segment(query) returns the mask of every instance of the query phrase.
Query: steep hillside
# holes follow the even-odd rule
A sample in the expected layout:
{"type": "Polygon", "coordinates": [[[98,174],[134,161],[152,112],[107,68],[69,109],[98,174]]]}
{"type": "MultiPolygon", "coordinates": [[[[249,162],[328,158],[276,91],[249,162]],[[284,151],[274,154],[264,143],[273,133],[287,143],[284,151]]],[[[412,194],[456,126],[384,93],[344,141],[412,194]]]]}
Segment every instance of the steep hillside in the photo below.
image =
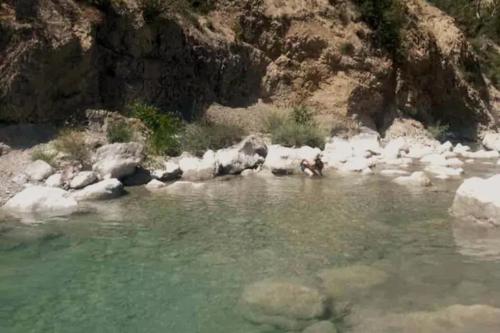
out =
{"type": "Polygon", "coordinates": [[[313,107],[324,122],[355,115],[366,124],[382,130],[397,116],[413,117],[429,125],[442,122],[463,135],[474,136],[478,129],[494,125],[491,90],[485,80],[476,54],[453,19],[423,0],[392,1],[354,0],[243,0],[191,1],[115,0],[84,1],[64,0],[6,0],[0,7],[0,121],[60,121],[81,116],[86,108],[122,109],[130,102],[139,99],[158,105],[164,110],[181,112],[188,119],[203,112],[214,102],[230,107],[246,107],[260,100],[281,107],[303,104],[313,107]]]}

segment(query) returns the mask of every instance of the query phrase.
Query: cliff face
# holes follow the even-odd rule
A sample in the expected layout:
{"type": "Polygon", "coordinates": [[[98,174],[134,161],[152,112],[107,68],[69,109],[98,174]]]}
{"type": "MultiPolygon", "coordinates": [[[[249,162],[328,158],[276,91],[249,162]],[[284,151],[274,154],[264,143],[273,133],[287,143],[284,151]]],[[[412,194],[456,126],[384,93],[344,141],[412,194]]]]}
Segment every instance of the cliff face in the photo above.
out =
{"type": "Polygon", "coordinates": [[[167,110],[177,110],[187,118],[203,111],[213,102],[232,107],[251,105],[260,99],[278,106],[311,105],[328,122],[334,117],[356,115],[367,124],[382,129],[396,116],[403,114],[414,117],[430,124],[439,120],[461,130],[466,128],[472,135],[478,124],[486,127],[494,124],[489,87],[483,78],[475,54],[452,19],[423,0],[403,0],[406,20],[402,45],[405,50],[397,60],[374,43],[374,32],[363,20],[357,5],[353,1],[341,0],[218,0],[209,14],[201,15],[165,7],[156,17],[146,16],[139,0],[110,1],[108,6],[95,7],[84,1],[62,0],[6,0],[0,10],[0,119],[6,121],[55,121],[79,116],[88,107],[122,108],[131,101],[141,99],[158,105],[167,110]]]}

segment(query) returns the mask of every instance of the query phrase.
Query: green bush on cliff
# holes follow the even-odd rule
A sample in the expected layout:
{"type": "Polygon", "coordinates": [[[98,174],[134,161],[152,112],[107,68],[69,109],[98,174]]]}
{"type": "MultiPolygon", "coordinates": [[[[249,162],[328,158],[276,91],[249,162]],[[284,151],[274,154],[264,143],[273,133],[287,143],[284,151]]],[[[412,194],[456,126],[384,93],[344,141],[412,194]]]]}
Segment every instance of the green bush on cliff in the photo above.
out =
{"type": "Polygon", "coordinates": [[[181,137],[182,146],[183,150],[199,156],[203,155],[209,149],[215,150],[231,146],[241,141],[246,134],[242,128],[234,125],[218,124],[207,121],[201,121],[199,122],[187,125],[184,132],[181,137]]]}
{"type": "Polygon", "coordinates": [[[395,60],[398,60],[403,51],[402,44],[402,35],[404,30],[405,20],[404,8],[400,1],[401,0],[354,0],[360,10],[362,19],[375,31],[375,43],[380,47],[384,48],[392,55],[395,60]]]}
{"type": "Polygon", "coordinates": [[[140,119],[150,131],[149,146],[152,151],[157,154],[165,154],[173,156],[180,154],[180,144],[179,135],[183,127],[183,124],[181,120],[177,115],[166,113],[161,113],[157,107],[143,103],[137,102],[130,106],[131,115],[136,118],[140,119]]]}
{"type": "Polygon", "coordinates": [[[271,113],[266,121],[268,131],[269,131],[272,137],[272,143],[279,144],[288,147],[299,147],[307,145],[307,146],[323,148],[325,143],[323,131],[319,128],[313,118],[313,113],[309,108],[302,106],[293,109],[289,117],[285,117],[277,113],[271,113]]]}

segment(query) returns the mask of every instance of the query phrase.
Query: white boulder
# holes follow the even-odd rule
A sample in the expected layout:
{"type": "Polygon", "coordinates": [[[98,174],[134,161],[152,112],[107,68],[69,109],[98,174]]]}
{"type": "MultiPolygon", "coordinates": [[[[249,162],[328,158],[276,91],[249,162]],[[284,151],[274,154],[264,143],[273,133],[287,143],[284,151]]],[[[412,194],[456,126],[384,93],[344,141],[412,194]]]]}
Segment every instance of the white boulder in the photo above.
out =
{"type": "Polygon", "coordinates": [[[199,181],[208,180],[214,178],[216,174],[217,166],[215,156],[215,154],[212,150],[208,150],[203,156],[202,158],[199,158],[188,155],[180,158],[179,161],[179,166],[182,171],[182,179],[190,181],[199,181]]]}
{"type": "Polygon", "coordinates": [[[132,142],[133,143],[117,143],[105,145],[97,150],[94,156],[94,161],[93,170],[98,173],[101,179],[122,178],[130,175],[134,173],[137,166],[143,161],[143,147],[141,144],[132,142]]]}
{"type": "Polygon", "coordinates": [[[308,160],[314,160],[321,152],[321,150],[317,148],[313,148],[306,146],[299,148],[290,148],[277,145],[270,145],[267,156],[263,165],[265,169],[271,170],[273,174],[281,175],[288,174],[292,174],[298,172],[300,169],[300,162],[305,159],[308,160]]]}
{"type": "Polygon", "coordinates": [[[500,133],[487,133],[484,137],[484,138],[482,142],[483,144],[487,149],[495,151],[500,152],[500,133]]]}
{"type": "Polygon", "coordinates": [[[36,181],[42,181],[51,175],[55,172],[54,168],[47,163],[47,162],[40,160],[36,160],[27,166],[27,167],[24,171],[24,172],[29,178],[30,179],[36,181]]]}
{"type": "Polygon", "coordinates": [[[58,188],[41,186],[31,186],[26,188],[12,198],[3,206],[5,210],[15,213],[39,213],[53,215],[65,215],[70,214],[76,211],[78,207],[77,202],[70,196],[68,192],[58,188]]]}
{"type": "Polygon", "coordinates": [[[353,147],[350,142],[341,138],[333,137],[330,142],[326,144],[323,153],[323,161],[329,166],[334,167],[340,163],[344,163],[350,158],[354,157],[354,151],[353,147]]]}
{"type": "Polygon", "coordinates": [[[470,151],[471,149],[470,147],[466,145],[461,145],[463,144],[459,143],[454,147],[453,151],[456,153],[461,155],[470,151]]]}
{"type": "Polygon", "coordinates": [[[123,194],[123,184],[117,179],[107,179],[86,187],[76,192],[72,193],[72,197],[78,201],[101,200],[113,199],[123,194]]]}
{"type": "Polygon", "coordinates": [[[398,139],[391,140],[384,148],[382,154],[382,158],[385,160],[392,160],[397,159],[402,156],[401,153],[408,150],[408,145],[404,139],[402,138],[396,138],[398,139]]]}
{"type": "Polygon", "coordinates": [[[456,193],[452,208],[452,214],[460,218],[472,219],[482,224],[488,224],[500,226],[500,175],[496,175],[487,179],[475,177],[466,180],[458,189],[456,193]]]}
{"type": "Polygon", "coordinates": [[[427,187],[431,185],[431,181],[424,172],[415,172],[408,176],[402,176],[395,179],[393,181],[398,184],[419,187],[427,187]]]}
{"type": "Polygon", "coordinates": [[[238,174],[247,169],[252,169],[262,164],[267,156],[268,150],[267,146],[261,137],[253,136],[249,136],[239,144],[233,147],[219,150],[216,153],[216,159],[218,167],[218,172],[221,174],[238,174]]]}
{"type": "Polygon", "coordinates": [[[478,150],[480,151],[472,152],[465,152],[461,154],[462,156],[466,158],[477,159],[491,159],[500,157],[500,153],[497,151],[492,151],[478,150]]]}
{"type": "Polygon", "coordinates": [[[98,180],[97,174],[95,172],[91,171],[81,171],[71,180],[70,184],[70,188],[75,189],[79,189],[87,186],[94,183],[98,180]]]}
{"type": "Polygon", "coordinates": [[[64,184],[63,177],[62,173],[57,173],[48,177],[45,182],[45,185],[51,187],[62,187],[64,184]]]}

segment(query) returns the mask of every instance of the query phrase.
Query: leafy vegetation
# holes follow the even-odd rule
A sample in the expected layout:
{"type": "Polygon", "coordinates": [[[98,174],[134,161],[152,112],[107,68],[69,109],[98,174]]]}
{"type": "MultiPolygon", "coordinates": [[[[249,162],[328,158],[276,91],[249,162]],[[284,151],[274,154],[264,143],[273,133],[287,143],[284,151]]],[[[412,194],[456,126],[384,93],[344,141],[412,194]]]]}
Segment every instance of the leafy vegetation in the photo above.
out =
{"type": "Polygon", "coordinates": [[[123,120],[119,120],[108,124],[106,134],[107,138],[110,143],[126,143],[131,141],[133,137],[133,131],[129,128],[127,123],[123,120]]]}
{"type": "Polygon", "coordinates": [[[400,57],[403,51],[402,44],[404,27],[405,25],[405,17],[403,5],[400,2],[400,0],[354,0],[360,9],[362,18],[375,32],[375,42],[378,46],[387,50],[393,57],[396,61],[400,57]]]}
{"type": "Polygon", "coordinates": [[[56,163],[55,164],[55,159],[57,155],[57,153],[56,152],[52,152],[42,148],[38,147],[32,151],[31,158],[31,160],[34,161],[40,160],[44,161],[50,165],[54,167],[56,163]]]}
{"type": "Polygon", "coordinates": [[[227,147],[235,144],[242,140],[246,134],[244,130],[238,126],[213,123],[206,121],[199,122],[187,125],[181,139],[183,150],[190,152],[198,156],[200,156],[204,154],[206,150],[210,149],[215,150],[227,147]]]}
{"type": "Polygon", "coordinates": [[[140,102],[136,102],[130,106],[131,115],[136,118],[140,119],[150,131],[149,146],[154,153],[174,156],[180,154],[180,142],[179,135],[183,128],[183,124],[181,120],[177,115],[168,113],[161,113],[157,107],[140,102]]]}
{"type": "Polygon", "coordinates": [[[299,147],[307,145],[307,146],[324,148],[325,141],[324,138],[324,134],[314,121],[312,111],[305,107],[301,106],[293,109],[289,117],[285,117],[277,113],[271,113],[266,121],[266,127],[271,134],[273,143],[282,145],[288,147],[299,147]]]}
{"type": "Polygon", "coordinates": [[[78,161],[84,165],[86,165],[89,163],[89,159],[90,153],[85,141],[84,135],[82,132],[72,129],[63,129],[59,134],[54,143],[55,149],[66,154],[73,160],[78,161]]]}

